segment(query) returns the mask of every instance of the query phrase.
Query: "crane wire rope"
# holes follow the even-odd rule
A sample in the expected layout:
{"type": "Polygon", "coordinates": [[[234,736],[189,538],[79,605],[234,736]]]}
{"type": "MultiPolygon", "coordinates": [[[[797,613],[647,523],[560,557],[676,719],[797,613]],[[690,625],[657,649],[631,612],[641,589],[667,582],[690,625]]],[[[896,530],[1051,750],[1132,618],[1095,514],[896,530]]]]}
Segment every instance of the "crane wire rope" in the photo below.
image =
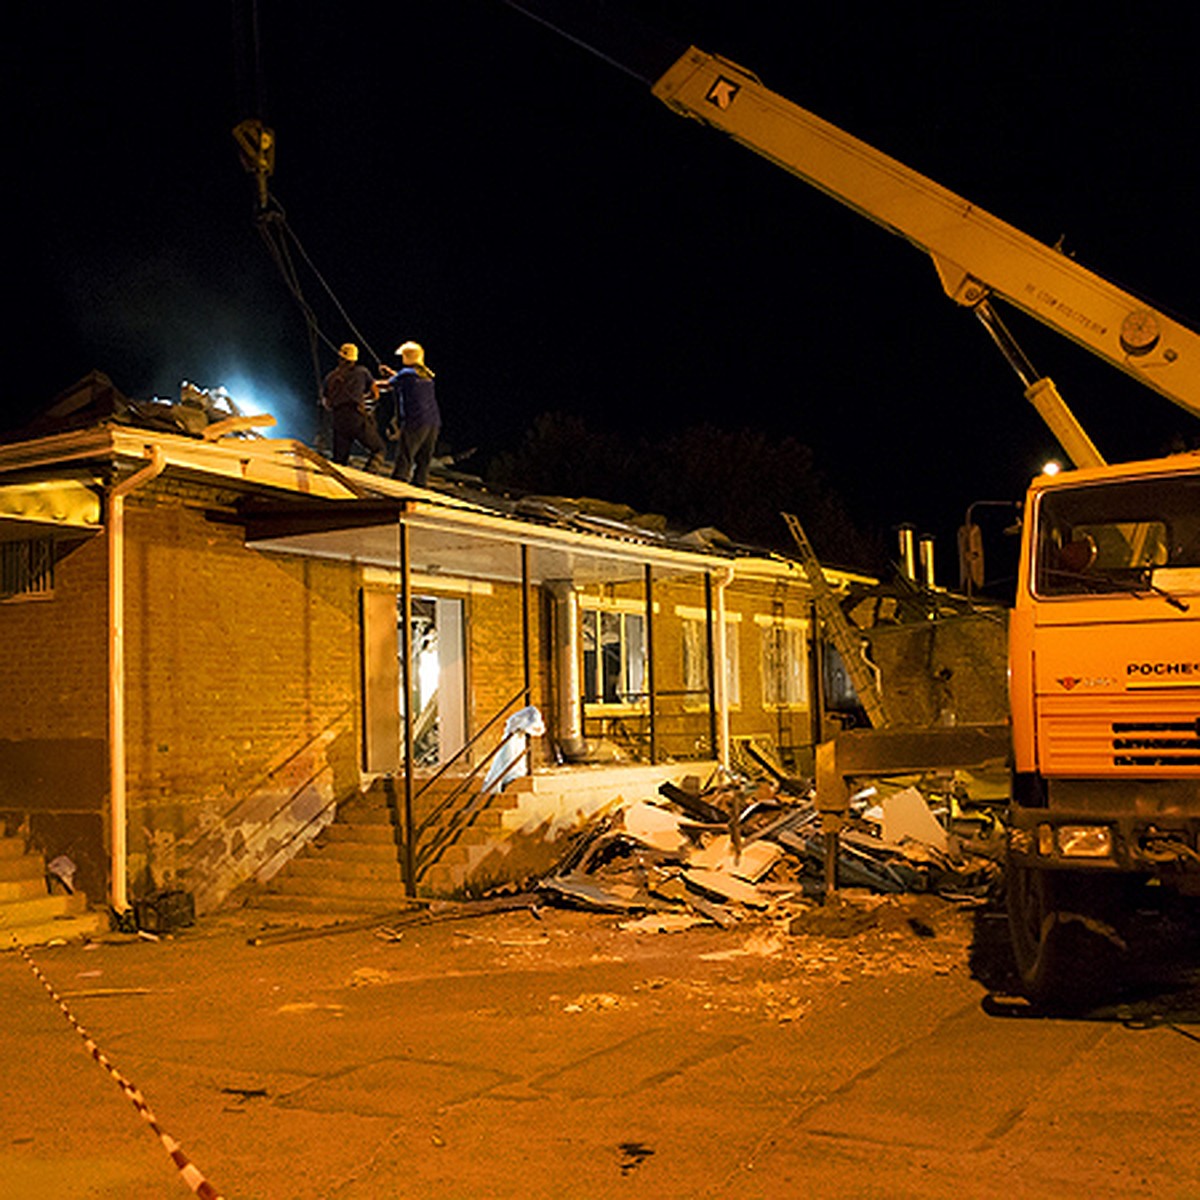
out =
{"type": "Polygon", "coordinates": [[[318,395],[322,392],[323,378],[319,357],[320,343],[336,351],[337,342],[322,331],[316,311],[305,295],[292,248],[313,275],[356,340],[361,343],[379,368],[383,362],[357,326],[290,226],[283,206],[266,185],[274,165],[274,133],[264,124],[265,91],[257,0],[244,0],[244,5],[235,4],[235,54],[244,96],[252,91],[251,107],[256,116],[239,124],[234,131],[245,169],[256,177],[257,197],[255,220],[256,227],[287,288],[301,309],[307,332],[312,369],[318,395]]]}

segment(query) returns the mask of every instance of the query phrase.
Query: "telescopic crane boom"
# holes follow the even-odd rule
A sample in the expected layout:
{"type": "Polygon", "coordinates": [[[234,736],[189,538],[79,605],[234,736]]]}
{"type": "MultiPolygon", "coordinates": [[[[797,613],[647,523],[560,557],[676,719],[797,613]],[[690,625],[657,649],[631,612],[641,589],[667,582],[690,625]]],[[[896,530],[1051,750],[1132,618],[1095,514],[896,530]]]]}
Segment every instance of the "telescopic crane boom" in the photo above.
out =
{"type": "Polygon", "coordinates": [[[650,56],[632,53],[626,37],[618,51],[612,25],[580,20],[582,7],[545,0],[507,0],[511,4],[651,84],[653,94],[675,112],[710,125],[931,255],[946,295],[977,314],[1020,377],[1026,394],[1076,466],[1100,466],[1105,462],[1048,378],[1038,376],[991,306],[991,297],[1002,299],[1073,340],[1200,418],[1200,335],[1060,253],[764,86],[754,74],[722,57],[690,47],[659,75],[645,65],[650,56]]]}

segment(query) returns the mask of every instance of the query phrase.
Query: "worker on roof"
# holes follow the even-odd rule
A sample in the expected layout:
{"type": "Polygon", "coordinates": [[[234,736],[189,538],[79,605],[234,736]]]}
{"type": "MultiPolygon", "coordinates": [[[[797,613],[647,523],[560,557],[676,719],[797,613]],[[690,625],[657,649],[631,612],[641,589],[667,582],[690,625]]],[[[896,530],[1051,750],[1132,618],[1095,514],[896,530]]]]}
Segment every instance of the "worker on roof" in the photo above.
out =
{"type": "Polygon", "coordinates": [[[441,421],[434,383],[434,373],[425,362],[423,346],[414,341],[406,341],[397,348],[396,353],[401,359],[402,367],[391,374],[387,384],[392,393],[395,406],[394,423],[397,430],[398,447],[392,477],[425,487],[440,430],[441,421]]]}
{"type": "Polygon", "coordinates": [[[369,454],[366,470],[381,473],[386,465],[386,446],[378,431],[371,405],[378,397],[378,386],[369,368],[358,363],[358,347],[351,342],[340,346],[338,364],[324,379],[321,404],[331,413],[333,461],[341,466],[348,463],[351,450],[355,442],[365,447],[369,454]]]}

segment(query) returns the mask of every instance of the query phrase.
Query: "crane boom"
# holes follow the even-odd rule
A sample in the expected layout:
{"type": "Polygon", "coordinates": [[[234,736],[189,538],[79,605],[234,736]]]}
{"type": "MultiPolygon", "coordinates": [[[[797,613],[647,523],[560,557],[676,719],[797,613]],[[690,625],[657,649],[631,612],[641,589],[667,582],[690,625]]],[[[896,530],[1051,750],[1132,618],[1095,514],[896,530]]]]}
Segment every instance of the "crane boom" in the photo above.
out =
{"type": "Polygon", "coordinates": [[[1077,342],[1194,415],[1200,416],[1200,336],[1084,267],[894,159],[768,89],[753,74],[725,59],[691,47],[653,83],[653,94],[678,113],[710,125],[931,255],[946,293],[960,305],[975,308],[995,295],[1077,342]]]}

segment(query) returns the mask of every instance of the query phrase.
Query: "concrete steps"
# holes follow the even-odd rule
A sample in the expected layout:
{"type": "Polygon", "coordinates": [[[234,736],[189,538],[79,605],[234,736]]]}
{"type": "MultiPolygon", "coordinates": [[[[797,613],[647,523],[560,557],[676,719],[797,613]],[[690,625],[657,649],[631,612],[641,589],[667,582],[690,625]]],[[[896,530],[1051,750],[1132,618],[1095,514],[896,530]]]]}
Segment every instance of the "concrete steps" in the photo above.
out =
{"type": "MultiPolygon", "coordinates": [[[[246,901],[249,907],[279,911],[370,914],[397,911],[405,906],[406,894],[402,867],[403,837],[395,806],[403,806],[403,798],[391,796],[381,780],[339,806],[334,821],[277,874],[246,901]]],[[[417,819],[437,803],[437,796],[423,797],[417,819]]]]}
{"type": "MultiPolygon", "coordinates": [[[[417,893],[424,898],[457,896],[466,890],[537,876],[560,859],[565,837],[591,818],[625,800],[652,799],[663,780],[677,781],[685,774],[708,775],[715,764],[695,763],[660,766],[581,767],[543,772],[517,779],[501,795],[491,796],[469,824],[457,830],[433,860],[419,866],[417,893]]],[[[404,906],[403,835],[397,812],[403,809],[402,782],[390,796],[381,781],[340,805],[335,820],[248,901],[251,907],[281,910],[364,913],[397,910],[404,906]]],[[[431,812],[459,780],[443,779],[417,800],[416,823],[431,812]]],[[[429,846],[433,831],[422,830],[421,846],[429,846]]]]}
{"type": "Polygon", "coordinates": [[[41,945],[53,940],[78,938],[106,932],[110,926],[107,913],[89,911],[86,895],[78,894],[49,894],[47,884],[45,863],[42,854],[28,851],[23,838],[0,836],[0,950],[12,949],[15,943],[28,946],[41,945]]]}

